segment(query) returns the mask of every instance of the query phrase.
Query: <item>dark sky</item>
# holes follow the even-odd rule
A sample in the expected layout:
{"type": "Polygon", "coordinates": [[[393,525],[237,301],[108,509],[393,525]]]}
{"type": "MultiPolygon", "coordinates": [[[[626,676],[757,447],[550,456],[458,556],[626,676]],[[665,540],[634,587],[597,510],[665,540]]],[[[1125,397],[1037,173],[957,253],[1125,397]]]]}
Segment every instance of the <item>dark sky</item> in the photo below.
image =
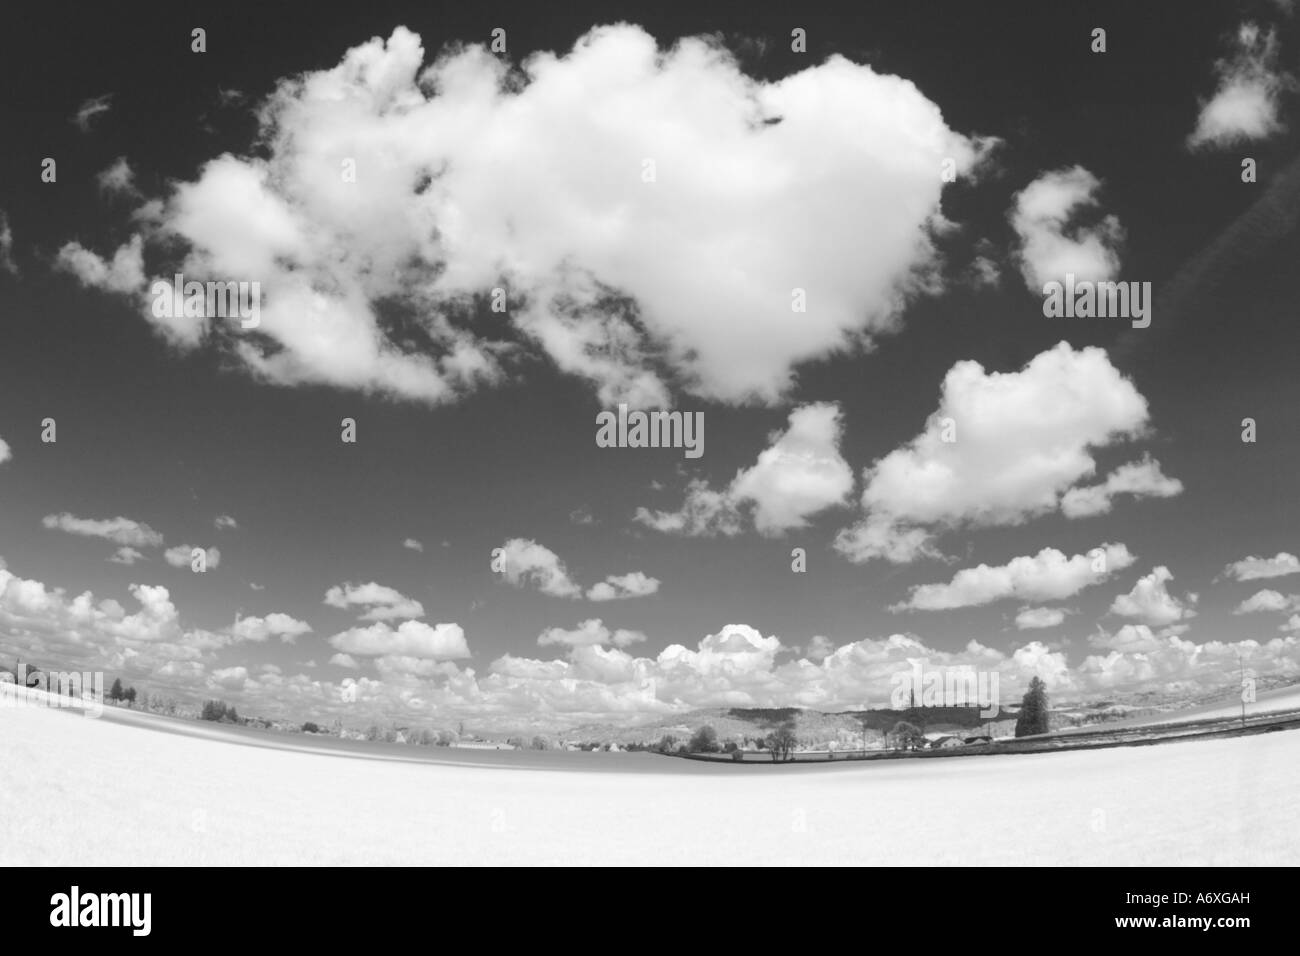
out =
{"type": "MultiPolygon", "coordinates": [[[[619,684],[544,692],[494,661],[565,659],[565,646],[538,646],[539,633],[593,619],[647,636],[625,652],[649,660],[674,643],[707,657],[700,640],[739,624],[781,641],[774,668],[821,661],[814,637],[838,647],[906,633],[937,655],[959,655],[972,639],[1004,657],[1003,668],[1030,642],[1077,670],[1059,686],[1078,695],[1219,684],[1224,673],[1181,645],[1249,640],[1259,673],[1296,673],[1300,659],[1282,613],[1232,614],[1253,592],[1288,580],[1226,581],[1224,567],[1243,558],[1297,552],[1296,469],[1300,462],[1300,388],[1295,368],[1296,136],[1284,129],[1216,149],[1185,145],[1241,23],[1275,31],[1278,72],[1297,69],[1296,20],[1276,3],[1198,5],[1193,17],[1184,3],[827,3],[796,13],[775,4],[493,6],[434,3],[338,6],[177,3],[117,10],[58,3],[26,4],[9,14],[0,42],[0,207],[12,232],[12,270],[0,272],[0,436],[13,453],[0,467],[0,555],[13,576],[137,609],[130,584],[165,586],[183,632],[221,633],[239,616],[287,615],[313,628],[295,641],[216,641],[182,674],[161,652],[63,613],[0,605],[0,655],[123,670],[141,685],[249,701],[256,711],[314,714],[336,707],[338,681],[365,675],[377,709],[501,719],[553,710],[588,715],[636,709],[619,684]],[[422,37],[426,65],[445,47],[483,43],[501,26],[514,65],[536,50],[565,53],[596,24],[639,25],[665,50],[680,38],[712,34],[760,84],[774,83],[836,57],[912,82],[955,135],[1000,139],[984,166],[942,191],[942,214],[954,227],[932,237],[941,288],[908,297],[894,313],[896,330],[793,366],[792,385],[775,400],[728,401],[668,377],[677,408],[706,413],[706,455],[690,461],[677,449],[599,449],[593,442],[595,414],[610,403],[518,333],[504,379],[438,404],[384,392],[383,386],[258,380],[224,338],[182,349],[157,332],[131,297],[81,282],[58,258],[69,242],[108,259],[140,229],[139,207],[201,178],[205,164],[225,154],[252,162],[274,159],[278,146],[259,134],[256,106],[286,78],[336,67],[349,49],[402,26],[422,37]],[[1076,519],[1049,508],[1008,520],[930,522],[942,558],[852,561],[833,547],[837,532],[862,518],[863,470],[926,431],[948,371],[961,361],[1012,374],[1063,340],[1074,350],[1096,345],[1148,403],[1142,435],[1088,445],[1096,467],[1072,486],[1091,485],[1147,454],[1184,487],[1173,497],[1117,497],[1107,513],[1076,519]],[[1099,183],[1088,223],[1113,215],[1123,227],[1117,278],[1155,286],[1152,327],[1132,330],[1125,319],[1048,319],[1021,272],[1010,213],[1018,193],[1047,171],[1083,166],[1099,183]],[[843,430],[838,451],[855,476],[851,493],[783,534],[760,534],[748,515],[735,536],[662,533],[633,518],[638,508],[676,510],[696,477],[719,489],[756,461],[793,409],[836,402],[843,430]],[[918,586],[1050,548],[1074,556],[1105,542],[1123,542],[1137,560],[1099,584],[1059,599],[1012,598],[949,610],[888,611],[918,586]],[[379,675],[361,653],[358,669],[327,663],[361,612],[322,604],[327,589],[375,581],[423,604],[425,621],[462,627],[471,656],[379,675]],[[550,548],[581,588],[636,570],[660,581],[658,593],[605,603],[555,596],[506,582],[489,567],[492,549],[519,537],[550,548]],[[179,543],[219,548],[220,565],[203,575],[166,564],[157,546],[132,565],[107,561],[121,543],[47,528],[42,518],[62,514],[99,521],[124,515],[179,543]],[[1162,565],[1173,574],[1167,589],[1191,616],[1153,618],[1136,645],[1113,637],[1143,619],[1112,612],[1112,601],[1162,565]],[[1017,629],[1016,613],[1029,605],[1067,609],[1059,627],[1017,629]],[[134,193],[105,191],[96,178],[124,156],[134,174],[134,193]],[[997,283],[979,286],[966,279],[977,254],[998,267],[997,283]],[[79,107],[109,93],[109,108],[77,126],[79,107]],[[1128,653],[1122,673],[1083,660],[1128,653]],[[357,419],[357,444],[339,442],[343,417],[357,419]],[[191,28],[207,29],[207,53],[190,52],[191,28]],[[42,158],[57,158],[57,183],[40,182],[42,158]],[[807,53],[789,51],[792,28],[807,29],[807,53]],[[793,547],[807,549],[808,573],[791,573],[793,547]],[[1258,183],[1241,182],[1242,157],[1257,160],[1258,183]],[[1258,420],[1258,442],[1241,442],[1242,418],[1258,420]],[[1089,51],[1092,28],[1107,29],[1106,53],[1089,51]],[[57,420],[57,444],[40,442],[43,418],[57,420]]],[[[695,659],[698,681],[660,675],[659,707],[752,702],[844,706],[841,694],[789,696],[792,682],[695,659]]],[[[867,206],[837,253],[880,261],[893,214],[867,206]]],[[[145,245],[146,273],[167,278],[194,243],[159,231],[145,245]]],[[[742,318],[728,332],[738,348],[765,332],[742,318]]],[[[164,643],[195,649],[203,640],[172,635],[164,643]]],[[[1295,105],[1280,92],[1280,126],[1295,105]]]]}

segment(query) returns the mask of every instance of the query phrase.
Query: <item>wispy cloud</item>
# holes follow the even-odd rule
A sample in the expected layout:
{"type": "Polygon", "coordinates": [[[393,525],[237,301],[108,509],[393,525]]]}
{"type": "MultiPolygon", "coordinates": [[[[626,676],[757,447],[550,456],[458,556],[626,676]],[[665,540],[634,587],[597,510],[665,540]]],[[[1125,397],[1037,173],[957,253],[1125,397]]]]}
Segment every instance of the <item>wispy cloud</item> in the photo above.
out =
{"type": "Polygon", "coordinates": [[[0,270],[13,275],[19,275],[19,270],[12,256],[13,244],[13,235],[7,215],[4,211],[0,209],[0,270]]]}
{"type": "Polygon", "coordinates": [[[84,133],[89,132],[94,118],[111,110],[112,93],[85,100],[78,108],[72,119],[73,123],[84,133]]]}
{"type": "Polygon", "coordinates": [[[42,520],[43,527],[53,530],[60,530],[74,535],[103,538],[121,546],[138,547],[160,547],[164,542],[163,536],[148,525],[122,516],[109,519],[90,519],[82,518],[66,513],[46,515],[42,520]]]}

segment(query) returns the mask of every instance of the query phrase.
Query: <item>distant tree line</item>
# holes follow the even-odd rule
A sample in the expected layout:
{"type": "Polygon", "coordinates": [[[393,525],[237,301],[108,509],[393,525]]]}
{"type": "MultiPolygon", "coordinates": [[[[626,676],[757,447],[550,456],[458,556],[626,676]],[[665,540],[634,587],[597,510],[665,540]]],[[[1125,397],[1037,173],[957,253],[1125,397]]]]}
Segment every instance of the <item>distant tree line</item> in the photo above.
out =
{"type": "Polygon", "coordinates": [[[242,723],[235,708],[223,701],[209,700],[204,703],[201,710],[201,719],[207,721],[237,724],[242,723]]]}
{"type": "Polygon", "coordinates": [[[919,727],[909,722],[901,721],[896,724],[887,737],[887,742],[891,748],[896,750],[911,751],[924,749],[926,741],[924,734],[919,727]]]}
{"type": "Polygon", "coordinates": [[[638,745],[627,745],[626,750],[651,749],[661,753],[726,753],[731,754],[734,760],[742,760],[745,747],[752,746],[756,749],[766,751],[774,762],[792,759],[792,755],[799,745],[794,719],[786,719],[766,735],[758,738],[743,737],[744,748],[736,739],[720,743],[716,729],[711,725],[702,726],[685,742],[680,742],[673,734],[666,734],[654,746],[638,745]]]}
{"type": "Polygon", "coordinates": [[[109,699],[116,702],[124,701],[130,705],[134,704],[137,698],[137,690],[132,686],[124,689],[120,678],[116,678],[111,687],[109,695],[109,699]]]}

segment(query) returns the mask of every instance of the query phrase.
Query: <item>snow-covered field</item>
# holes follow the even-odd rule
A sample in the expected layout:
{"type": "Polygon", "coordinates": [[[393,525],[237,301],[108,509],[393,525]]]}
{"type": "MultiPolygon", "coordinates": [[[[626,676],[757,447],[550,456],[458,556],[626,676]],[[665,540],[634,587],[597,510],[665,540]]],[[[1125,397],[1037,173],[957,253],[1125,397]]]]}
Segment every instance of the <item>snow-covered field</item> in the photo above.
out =
{"type": "Polygon", "coordinates": [[[1300,732],[1088,752],[794,767],[712,767],[647,755],[579,755],[623,772],[535,769],[373,759],[245,745],[211,736],[200,738],[42,708],[0,708],[0,864],[496,864],[597,863],[630,864],[1300,864],[1300,732]]]}

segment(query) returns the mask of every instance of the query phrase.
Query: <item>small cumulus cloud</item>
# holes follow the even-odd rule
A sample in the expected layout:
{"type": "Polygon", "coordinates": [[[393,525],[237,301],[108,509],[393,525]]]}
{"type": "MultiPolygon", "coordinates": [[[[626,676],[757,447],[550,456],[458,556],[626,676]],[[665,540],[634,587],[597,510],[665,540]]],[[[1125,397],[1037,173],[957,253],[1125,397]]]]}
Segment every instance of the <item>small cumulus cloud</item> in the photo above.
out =
{"type": "Polygon", "coordinates": [[[138,197],[140,194],[135,185],[135,174],[128,160],[124,157],[119,157],[114,163],[97,174],[96,181],[101,191],[111,195],[120,195],[128,197],[138,197]]]}
{"type": "Polygon", "coordinates": [[[367,609],[361,616],[361,620],[378,621],[400,618],[422,618],[425,612],[421,602],[404,595],[396,589],[374,582],[359,585],[350,582],[330,588],[325,595],[324,604],[344,610],[355,607],[363,607],[367,609]]]}
{"type": "Polygon", "coordinates": [[[1250,556],[1227,565],[1221,576],[1240,581],[1275,578],[1300,573],[1300,557],[1286,552],[1280,552],[1273,558],[1250,556]]]}
{"type": "Polygon", "coordinates": [[[1172,493],[1173,486],[1152,461],[1120,469],[1098,488],[1064,502],[1065,495],[1096,472],[1094,450],[1147,434],[1149,421],[1148,402],[1113,364],[1104,349],[1088,347],[1077,350],[1064,341],[1032,358],[1021,370],[1007,372],[987,371],[975,361],[958,361],[945,376],[937,410],[928,418],[924,432],[865,469],[861,505],[866,517],[837,536],[835,548],[856,564],[879,558],[898,564],[941,555],[933,541],[937,533],[965,527],[1015,526],[1058,509],[1070,508],[1076,516],[1109,507],[1114,495],[1172,493]]]}
{"type": "Polygon", "coordinates": [[[1186,141],[1189,149],[1221,149],[1245,142],[1265,139],[1286,129],[1279,115],[1282,93],[1296,88],[1295,77],[1279,69],[1279,43],[1275,29],[1263,30],[1256,23],[1248,22],[1240,25],[1232,39],[1232,49],[1229,55],[1216,61],[1214,69],[1217,80],[1216,90],[1210,98],[1202,100],[1195,128],[1186,141]]]}
{"type": "Polygon", "coordinates": [[[312,632],[311,626],[305,622],[276,611],[263,617],[252,616],[240,618],[232,627],[230,633],[237,640],[259,643],[267,641],[270,637],[277,637],[283,643],[293,644],[299,636],[312,632]]]}
{"type": "Polygon", "coordinates": [[[624,629],[609,630],[600,619],[590,619],[580,623],[575,629],[569,630],[555,627],[545,630],[538,636],[537,643],[541,646],[550,646],[554,645],[572,647],[586,645],[601,645],[612,644],[618,647],[626,647],[646,640],[646,635],[640,632],[624,629]]]}
{"type": "Polygon", "coordinates": [[[143,243],[141,237],[137,235],[117,249],[111,260],[107,260],[74,241],[66,244],[59,250],[55,262],[56,268],[74,275],[83,286],[123,294],[142,294],[146,280],[143,257],[143,243]]]}
{"type": "Polygon", "coordinates": [[[546,595],[576,599],[582,592],[581,587],[572,580],[564,563],[555,552],[531,539],[513,538],[504,542],[500,549],[501,572],[509,583],[517,587],[532,585],[546,595]]]}
{"type": "Polygon", "coordinates": [[[891,607],[893,611],[912,610],[944,610],[985,605],[1011,597],[1028,601],[1059,600],[1070,597],[1107,579],[1111,575],[1130,566],[1136,560],[1123,543],[1102,545],[1088,553],[1069,557],[1055,548],[1044,548],[1033,556],[1019,556],[1000,566],[980,565],[957,572],[950,582],[920,585],[913,588],[907,600],[891,607]]]}
{"type": "Polygon", "coordinates": [[[380,621],[369,626],[349,629],[330,638],[329,643],[338,650],[347,654],[369,656],[394,655],[434,661],[450,660],[468,657],[469,651],[463,630],[457,623],[440,623],[432,626],[422,621],[407,620],[395,628],[386,622],[380,621]]]}
{"type": "Polygon", "coordinates": [[[1139,579],[1131,591],[1115,598],[1110,609],[1112,613],[1125,617],[1138,618],[1142,623],[1153,626],[1165,626],[1195,616],[1196,612],[1191,608],[1196,602],[1196,594],[1189,594],[1182,600],[1168,593],[1167,583],[1173,580],[1173,575],[1166,566],[1156,566],[1151,573],[1139,579]]]}
{"type": "Polygon", "coordinates": [[[777,536],[807,527],[811,517],[828,509],[846,504],[853,489],[855,475],[839,451],[843,427],[841,411],[836,403],[820,403],[801,406],[790,413],[785,430],[769,435],[769,447],[762,451],[752,466],[739,470],[727,488],[716,492],[704,480],[696,479],[688,485],[685,502],[677,511],[652,511],[643,507],[636,509],[635,520],[658,531],[691,536],[737,535],[742,529],[744,508],[752,508],[754,528],[763,536],[777,536]]]}
{"type": "Polygon", "coordinates": [[[595,602],[615,600],[656,594],[660,587],[660,581],[641,572],[631,572],[624,575],[609,575],[605,580],[591,587],[586,594],[587,599],[595,602]]]}
{"type": "Polygon", "coordinates": [[[1009,220],[1020,241],[1016,253],[1022,275],[1030,291],[1039,295],[1047,282],[1065,282],[1068,273],[1080,280],[1099,281],[1114,278],[1120,267],[1119,250],[1125,232],[1115,215],[1105,215],[1088,226],[1077,221],[1082,213],[1098,205],[1101,181],[1081,165],[1044,173],[1017,195],[1009,220]]]}
{"type": "Polygon", "coordinates": [[[1021,630],[1030,629],[1044,629],[1059,626],[1065,619],[1067,611],[1059,608],[1041,607],[1023,607],[1017,614],[1015,620],[1016,627],[1021,630]]]}

